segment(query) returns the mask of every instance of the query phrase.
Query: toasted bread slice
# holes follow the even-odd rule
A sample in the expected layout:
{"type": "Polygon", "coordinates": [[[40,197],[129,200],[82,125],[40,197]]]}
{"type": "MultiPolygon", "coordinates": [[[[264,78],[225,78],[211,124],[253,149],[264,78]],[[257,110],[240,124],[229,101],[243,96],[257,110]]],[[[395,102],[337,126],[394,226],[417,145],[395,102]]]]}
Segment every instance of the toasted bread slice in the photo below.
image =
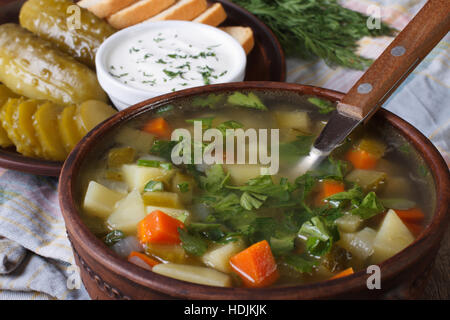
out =
{"type": "Polygon", "coordinates": [[[87,9],[93,13],[100,18],[105,18],[136,2],[139,0],[82,0],[76,3],[80,6],[87,9]]]}
{"type": "Polygon", "coordinates": [[[227,16],[227,15],[221,3],[216,3],[212,5],[209,8],[199,16],[192,21],[195,22],[210,25],[216,27],[226,20],[227,16]]]}
{"type": "Polygon", "coordinates": [[[154,16],[173,5],[177,0],[141,0],[124,9],[119,11],[112,15],[107,19],[110,24],[114,27],[120,29],[137,24],[149,18],[154,16]]]}
{"type": "Polygon", "coordinates": [[[255,44],[253,32],[251,28],[249,27],[235,26],[231,26],[229,27],[221,27],[220,29],[228,33],[240,43],[244,49],[247,55],[248,54],[249,54],[253,48],[255,44]]]}
{"type": "Polygon", "coordinates": [[[202,13],[207,9],[207,0],[179,0],[176,4],[155,16],[145,21],[151,21],[174,20],[187,20],[189,21],[200,15],[202,13]]]}

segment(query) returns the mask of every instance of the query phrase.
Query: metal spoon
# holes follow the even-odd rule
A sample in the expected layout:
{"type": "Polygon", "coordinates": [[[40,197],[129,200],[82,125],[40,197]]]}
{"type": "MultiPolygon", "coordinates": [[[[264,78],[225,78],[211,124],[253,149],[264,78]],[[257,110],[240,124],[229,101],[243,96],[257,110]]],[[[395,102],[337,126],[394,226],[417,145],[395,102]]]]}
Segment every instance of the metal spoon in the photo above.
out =
{"type": "Polygon", "coordinates": [[[310,154],[299,162],[296,169],[301,174],[313,169],[319,165],[335,148],[339,146],[352,131],[361,124],[367,122],[397,88],[447,33],[450,29],[450,0],[429,0],[419,12],[393,41],[337,105],[337,109],[331,116],[327,124],[315,142],[310,154]]]}

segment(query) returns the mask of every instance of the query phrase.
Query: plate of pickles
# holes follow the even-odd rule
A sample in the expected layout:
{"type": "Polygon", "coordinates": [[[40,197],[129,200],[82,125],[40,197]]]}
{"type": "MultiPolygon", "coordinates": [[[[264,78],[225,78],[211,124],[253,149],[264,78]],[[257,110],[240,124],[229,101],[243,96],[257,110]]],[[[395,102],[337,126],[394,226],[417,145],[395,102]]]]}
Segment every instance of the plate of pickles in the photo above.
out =
{"type": "MultiPolygon", "coordinates": [[[[98,82],[95,70],[95,57],[97,50],[106,39],[117,31],[104,19],[98,17],[89,11],[75,5],[76,1],[66,0],[6,0],[0,6],[0,167],[46,176],[58,176],[64,161],[75,146],[90,130],[117,112],[98,82]]],[[[243,9],[224,3],[224,7],[230,15],[227,21],[233,23],[236,17],[243,22],[247,21],[257,36],[255,47],[249,58],[246,79],[257,80],[283,81],[285,77],[284,56],[277,40],[267,27],[243,9]],[[264,62],[267,77],[253,70],[261,70],[261,57],[272,57],[269,64],[264,62]]]]}
{"type": "Polygon", "coordinates": [[[77,143],[94,127],[117,112],[112,106],[99,84],[94,69],[95,53],[100,44],[115,31],[108,23],[86,11],[80,15],[80,27],[73,31],[66,18],[74,2],[57,0],[29,0],[24,3],[20,11],[18,23],[5,23],[0,26],[0,166],[7,168],[41,175],[58,176],[64,160],[77,143]]]}

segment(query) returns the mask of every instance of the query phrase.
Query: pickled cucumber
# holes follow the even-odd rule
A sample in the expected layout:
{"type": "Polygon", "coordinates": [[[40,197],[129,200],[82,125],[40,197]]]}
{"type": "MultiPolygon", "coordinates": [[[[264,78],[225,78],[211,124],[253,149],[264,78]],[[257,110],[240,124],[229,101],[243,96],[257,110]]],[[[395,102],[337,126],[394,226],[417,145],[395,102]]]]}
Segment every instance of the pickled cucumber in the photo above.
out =
{"type": "Polygon", "coordinates": [[[26,156],[33,157],[37,157],[38,155],[33,146],[29,143],[29,139],[25,136],[19,126],[19,112],[21,104],[27,103],[26,99],[21,100],[16,106],[12,107],[11,110],[9,129],[8,133],[13,135],[14,139],[13,141],[15,145],[18,152],[26,156]]]}
{"type": "Polygon", "coordinates": [[[83,136],[85,135],[96,126],[108,118],[114,115],[117,111],[107,104],[101,101],[91,100],[85,102],[78,106],[77,111],[76,117],[77,125],[79,129],[83,136]]]}
{"type": "MultiPolygon", "coordinates": [[[[17,98],[18,96],[10,90],[4,85],[0,83],[0,108],[7,102],[9,98],[17,98]]],[[[13,145],[13,143],[9,138],[6,131],[5,130],[1,124],[0,127],[0,146],[5,148],[13,145]]]]}
{"type": "Polygon", "coordinates": [[[19,98],[19,96],[13,92],[3,84],[0,83],[0,107],[4,105],[8,100],[10,98],[19,98]]]}
{"type": "Polygon", "coordinates": [[[106,38],[113,34],[116,30],[106,22],[85,9],[78,7],[79,15],[74,11],[72,12],[67,9],[75,4],[70,0],[28,0],[22,7],[19,18],[21,26],[27,29],[41,37],[53,43],[61,50],[67,53],[79,61],[93,68],[97,49],[106,38]],[[79,16],[79,23],[77,26],[75,19],[79,16]]]}
{"type": "Polygon", "coordinates": [[[44,156],[42,148],[37,137],[36,132],[34,128],[32,118],[38,107],[42,102],[35,100],[28,100],[19,104],[17,110],[17,114],[16,119],[19,132],[22,136],[22,141],[29,149],[33,150],[33,154],[37,157],[41,158],[44,156]]]}
{"type": "Polygon", "coordinates": [[[16,24],[2,24],[0,28],[0,81],[17,94],[34,99],[47,100],[64,105],[81,103],[87,100],[93,99],[107,101],[106,95],[101,88],[93,71],[66,54],[59,51],[50,43],[36,36],[16,24]]]}
{"type": "Polygon", "coordinates": [[[119,168],[124,164],[128,164],[133,162],[135,158],[136,152],[133,148],[129,147],[124,147],[120,148],[114,148],[109,151],[108,156],[108,167],[111,168],[119,168]]]}
{"type": "Polygon", "coordinates": [[[25,141],[22,138],[22,136],[18,127],[17,118],[18,114],[17,112],[19,105],[26,100],[23,98],[19,98],[17,99],[9,99],[7,103],[3,106],[1,114],[2,122],[3,127],[7,133],[9,138],[13,143],[15,145],[18,152],[24,155],[33,157],[36,156],[32,148],[26,145],[25,141]]]}
{"type": "Polygon", "coordinates": [[[7,134],[10,140],[14,143],[14,137],[12,132],[10,133],[11,129],[10,127],[11,119],[11,112],[9,112],[13,109],[11,107],[12,105],[17,106],[20,100],[18,99],[9,99],[2,107],[0,115],[1,121],[2,126],[7,134]]]}
{"type": "Polygon", "coordinates": [[[61,136],[66,152],[69,153],[81,139],[83,137],[78,130],[76,123],[74,118],[77,107],[74,105],[71,106],[67,106],[60,115],[58,120],[59,124],[59,128],[61,136]]]}
{"type": "Polygon", "coordinates": [[[40,105],[33,117],[33,125],[37,133],[37,136],[43,149],[44,155],[46,159],[60,161],[65,160],[67,154],[60,136],[58,124],[58,116],[63,111],[63,107],[57,105],[51,102],[47,102],[41,105],[40,105]]]}

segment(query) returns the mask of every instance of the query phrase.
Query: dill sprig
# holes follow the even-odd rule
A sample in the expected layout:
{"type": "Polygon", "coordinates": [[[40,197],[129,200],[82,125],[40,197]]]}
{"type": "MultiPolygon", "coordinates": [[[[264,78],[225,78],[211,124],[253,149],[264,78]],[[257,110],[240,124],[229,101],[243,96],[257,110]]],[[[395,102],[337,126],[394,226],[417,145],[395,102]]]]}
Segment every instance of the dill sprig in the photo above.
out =
{"type": "Polygon", "coordinates": [[[371,64],[372,60],[361,56],[356,53],[358,46],[357,41],[366,36],[372,36],[393,35],[396,30],[381,22],[381,29],[368,29],[367,24],[368,16],[343,7],[335,0],[231,0],[251,12],[261,19],[274,31],[288,55],[304,59],[323,58],[328,65],[338,65],[361,70],[371,64]]]}

